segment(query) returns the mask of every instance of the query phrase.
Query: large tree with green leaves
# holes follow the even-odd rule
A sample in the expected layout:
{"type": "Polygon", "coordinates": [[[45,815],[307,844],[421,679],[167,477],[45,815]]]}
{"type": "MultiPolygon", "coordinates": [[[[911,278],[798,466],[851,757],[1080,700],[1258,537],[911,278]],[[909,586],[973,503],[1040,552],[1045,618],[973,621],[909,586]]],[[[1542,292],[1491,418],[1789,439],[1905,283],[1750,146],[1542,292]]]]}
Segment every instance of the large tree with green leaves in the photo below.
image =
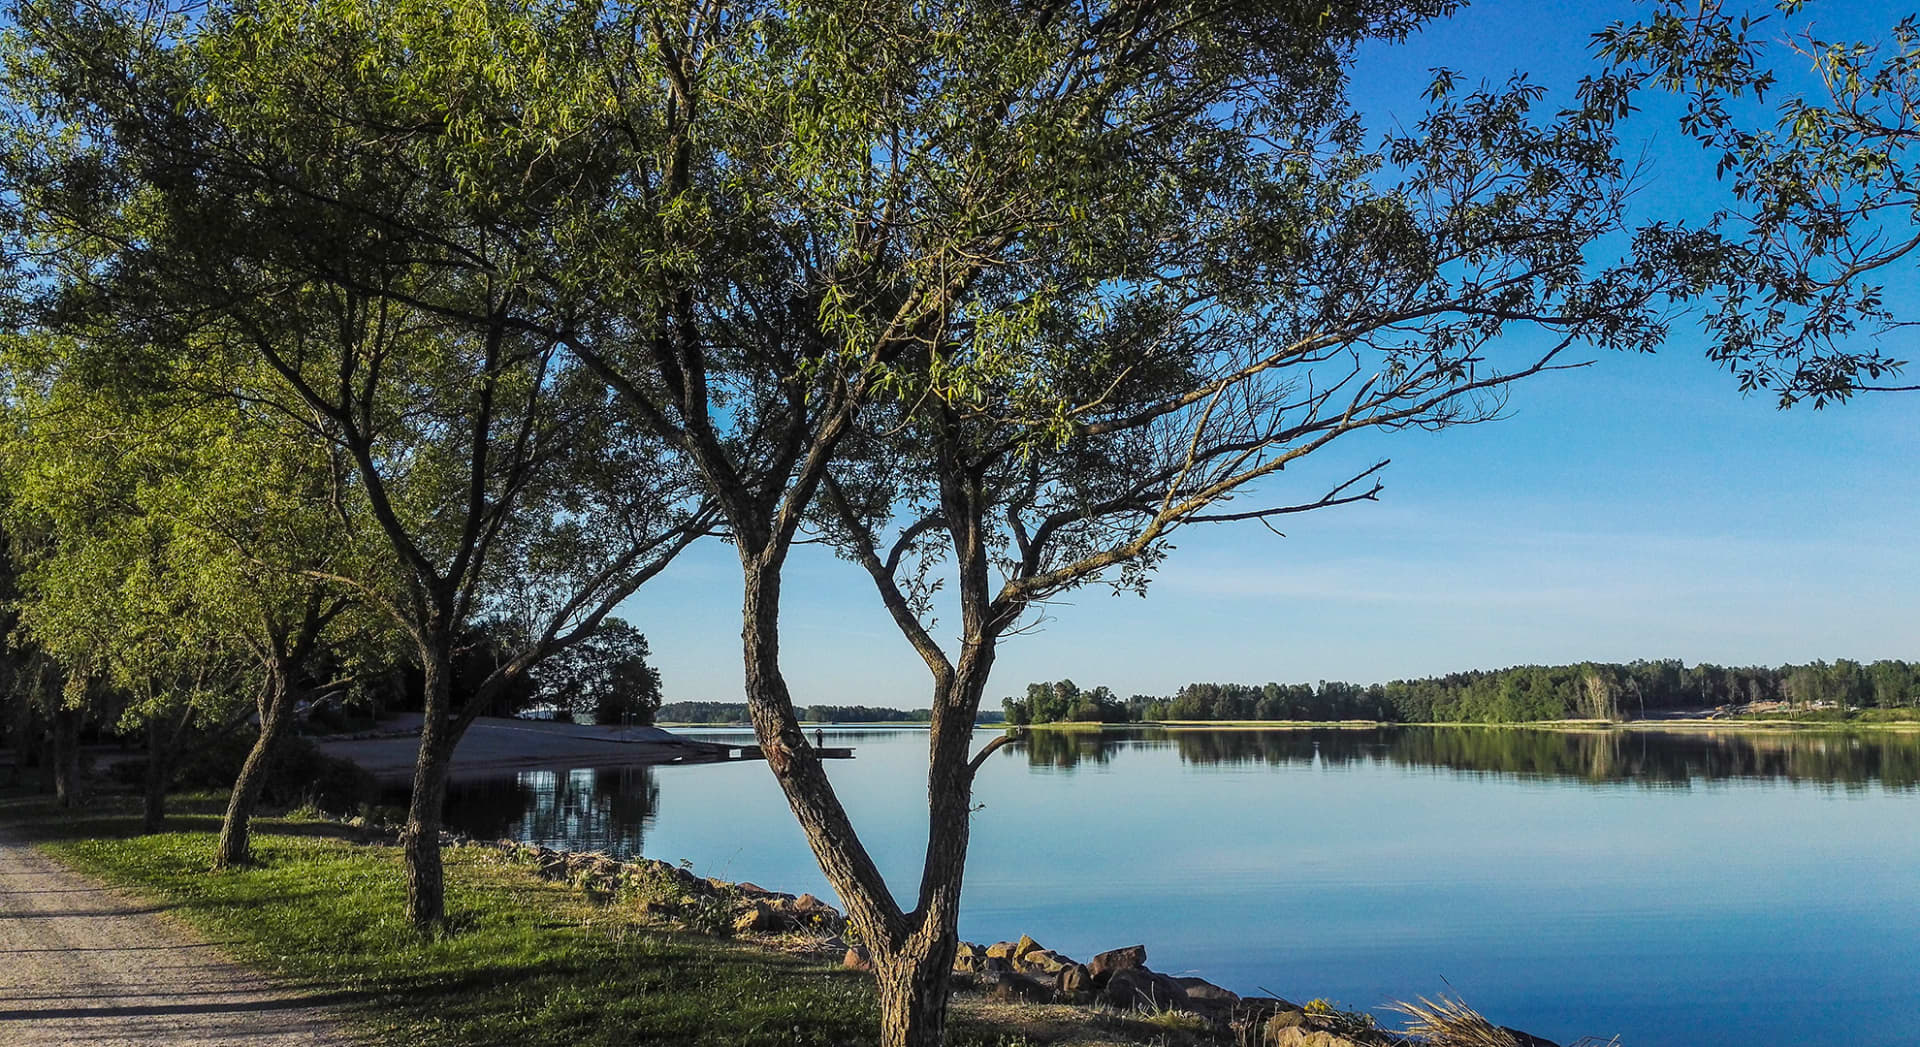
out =
{"type": "Polygon", "coordinates": [[[525,322],[523,310],[561,320],[538,291],[535,246],[498,233],[569,188],[540,174],[541,131],[513,132],[495,81],[518,57],[470,21],[397,5],[238,5],[182,11],[29,3],[16,7],[7,83],[16,124],[3,164],[8,190],[22,206],[12,243],[31,322],[83,338],[90,351],[176,387],[230,396],[297,426],[345,462],[340,497],[354,502],[387,547],[377,571],[327,576],[392,617],[424,674],[425,716],[405,835],[409,917],[427,927],[445,914],[439,838],[449,758],[467,726],[546,655],[590,635],[604,616],[708,528],[702,502],[685,482],[672,447],[611,411],[608,396],[555,338],[525,322]],[[459,708],[450,687],[460,644],[476,622],[505,618],[517,625],[508,654],[459,708]],[[459,149],[404,129],[453,128],[486,139],[459,149]],[[275,381],[236,393],[230,375],[261,369],[275,381]],[[185,345],[194,352],[156,359],[151,347],[185,345]]]}
{"type": "Polygon", "coordinates": [[[26,636],[78,676],[99,675],[135,698],[122,713],[123,725],[148,729],[147,825],[158,826],[174,750],[191,724],[218,731],[251,711],[259,729],[231,796],[215,861],[224,866],[247,859],[249,823],[267,768],[299,702],[329,688],[313,674],[322,648],[346,649],[348,637],[369,623],[334,576],[362,573],[364,526],[338,499],[340,463],[322,446],[270,414],[235,407],[232,400],[154,389],[88,370],[85,354],[60,341],[28,338],[0,350],[0,375],[8,379],[7,426],[0,438],[6,478],[4,513],[16,532],[39,537],[25,566],[22,608],[26,636]]]}
{"type": "Polygon", "coordinates": [[[99,408],[86,392],[61,383],[36,403],[10,402],[9,437],[0,447],[5,466],[6,511],[11,531],[30,537],[32,554],[22,565],[19,629],[78,686],[76,698],[89,694],[118,707],[112,719],[122,731],[144,730],[148,741],[144,825],[149,832],[159,829],[172,757],[190,727],[224,719],[237,667],[216,623],[218,594],[197,590],[206,577],[169,520],[143,506],[153,486],[167,482],[168,465],[140,452],[153,449],[136,421],[99,408]]]}
{"type": "MultiPolygon", "coordinates": [[[[54,123],[83,126],[88,164],[29,165],[18,179],[72,226],[96,237],[100,172],[138,174],[144,222],[159,214],[177,235],[113,237],[112,257],[144,275],[122,299],[208,302],[240,343],[269,360],[349,450],[422,606],[470,607],[379,488],[407,419],[518,420],[501,389],[540,386],[505,363],[537,356],[540,375],[593,376],[609,418],[686,457],[740,556],[747,702],[767,761],[878,968],[885,1042],[924,1045],[942,1039],[974,774],[970,729],[1001,641],[1055,597],[1096,580],[1138,588],[1182,528],[1276,516],[1371,497],[1372,455],[1299,495],[1276,486],[1283,470],[1352,436],[1487,420],[1511,383],[1559,366],[1573,345],[1644,347],[1659,337],[1635,269],[1596,269],[1585,257],[1618,230],[1626,177],[1613,152],[1620,83],[1592,80],[1565,111],[1544,111],[1544,90],[1523,80],[1477,91],[1438,76],[1428,118],[1383,139],[1370,134],[1344,98],[1357,47],[1400,37],[1457,6],[1444,0],[1319,3],[688,3],[574,5],[278,0],[225,7],[182,25],[194,60],[147,76],[101,60],[93,15],[33,30],[54,123]],[[781,579],[795,542],[824,536],[860,565],[931,676],[928,848],[917,892],[903,905],[882,878],[802,731],[780,660],[781,579]],[[926,617],[943,573],[959,606],[953,644],[926,617]],[[398,371],[420,405],[406,410],[360,388],[398,371]],[[281,344],[321,316],[323,337],[281,344]]],[[[652,462],[623,459],[576,438],[540,445],[597,475],[655,476],[652,462]]],[[[495,495],[439,516],[487,527],[495,495]]],[[[417,780],[410,847],[437,797],[417,780]]],[[[447,453],[454,475],[480,476],[471,455],[447,453]]]]}
{"type": "Polygon", "coordinates": [[[1614,154],[1622,84],[1606,77],[1583,83],[1576,104],[1554,112],[1527,80],[1474,90],[1437,76],[1429,115],[1406,131],[1376,139],[1343,100],[1353,54],[1362,41],[1396,39],[1451,4],[1143,4],[741,5],[602,10],[586,44],[606,119],[569,126],[630,155],[604,192],[581,197],[594,237],[556,237],[554,274],[599,273],[584,302],[611,319],[558,334],[611,385],[635,418],[686,448],[724,514],[744,572],[743,649],[749,710],[770,766],[878,968],[885,1043],[930,1044],[942,1038],[974,778],[987,754],[970,752],[971,729],[1002,638],[1032,622],[1034,608],[1095,580],[1137,589],[1184,527],[1265,519],[1371,497],[1372,456],[1294,498],[1275,484],[1283,470],[1352,436],[1489,420],[1512,383],[1561,365],[1570,346],[1648,348],[1662,335],[1638,268],[1593,266],[1586,256],[1620,230],[1629,177],[1614,154]],[[931,676],[928,846],[918,886],[903,905],[879,873],[801,729],[780,661],[781,580],[793,544],[812,528],[857,562],[931,676]],[[944,582],[958,607],[951,644],[927,618],[944,582]]]}
{"type": "Polygon", "coordinates": [[[648,663],[649,649],[645,636],[624,619],[608,618],[593,634],[544,662],[534,673],[535,700],[573,717],[586,716],[598,725],[651,724],[662,701],[660,672],[648,663]]]}

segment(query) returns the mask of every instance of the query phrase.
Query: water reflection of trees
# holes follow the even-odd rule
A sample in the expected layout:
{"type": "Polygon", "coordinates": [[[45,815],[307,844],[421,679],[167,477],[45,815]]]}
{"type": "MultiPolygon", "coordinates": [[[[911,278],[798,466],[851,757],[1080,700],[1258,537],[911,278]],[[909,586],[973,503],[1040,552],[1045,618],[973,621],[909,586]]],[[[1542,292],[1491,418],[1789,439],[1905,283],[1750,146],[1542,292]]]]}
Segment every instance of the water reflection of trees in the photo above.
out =
{"type": "Polygon", "coordinates": [[[1138,730],[1094,732],[1028,731],[1014,746],[1025,750],[1030,765],[1070,768],[1084,759],[1105,764],[1120,748],[1174,748],[1184,763],[1203,765],[1343,765],[1366,763],[1538,778],[1676,786],[1701,780],[1764,779],[1865,786],[1876,782],[1900,790],[1920,786],[1920,734],[1715,731],[1563,731],[1468,728],[1385,728],[1308,730],[1138,730]]]}
{"type": "Polygon", "coordinates": [[[1104,764],[1111,760],[1114,752],[1137,732],[1113,733],[1097,730],[1069,730],[1027,731],[1011,745],[1024,753],[1030,767],[1072,768],[1082,762],[1104,764]]]}
{"type": "Polygon", "coordinates": [[[659,790],[651,766],[523,772],[511,777],[456,784],[449,797],[448,823],[480,839],[507,839],[559,848],[606,852],[620,858],[641,854],[644,834],[658,808],[659,790]]]}

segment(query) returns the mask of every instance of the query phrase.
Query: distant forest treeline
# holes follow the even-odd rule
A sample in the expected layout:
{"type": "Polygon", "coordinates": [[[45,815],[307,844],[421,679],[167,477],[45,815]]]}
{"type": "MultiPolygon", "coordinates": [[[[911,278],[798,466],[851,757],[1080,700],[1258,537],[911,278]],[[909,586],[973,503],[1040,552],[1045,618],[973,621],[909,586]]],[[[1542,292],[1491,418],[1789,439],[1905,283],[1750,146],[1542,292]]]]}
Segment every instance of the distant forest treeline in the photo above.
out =
{"type": "Polygon", "coordinates": [[[1887,708],[1920,706],[1920,666],[1895,659],[1864,664],[1849,660],[1769,667],[1687,666],[1679,660],[1549,666],[1524,666],[1366,685],[1336,681],[1288,684],[1192,683],[1170,696],[1135,695],[1123,700],[1105,686],[1082,690],[1070,680],[1029,684],[1025,698],[1004,698],[1007,723],[1256,720],[1426,722],[1515,722],[1567,719],[1624,720],[1669,712],[1777,701],[1809,708],[1887,708]]]}

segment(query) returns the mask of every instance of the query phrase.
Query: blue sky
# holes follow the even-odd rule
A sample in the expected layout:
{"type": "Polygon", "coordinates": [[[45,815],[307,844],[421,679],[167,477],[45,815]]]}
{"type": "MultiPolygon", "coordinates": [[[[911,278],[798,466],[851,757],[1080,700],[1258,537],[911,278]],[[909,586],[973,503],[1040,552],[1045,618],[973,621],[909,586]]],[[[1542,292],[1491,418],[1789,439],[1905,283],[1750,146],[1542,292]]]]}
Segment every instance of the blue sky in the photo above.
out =
{"type": "MultiPolygon", "coordinates": [[[[1404,433],[1326,452],[1325,470],[1369,465],[1375,452],[1392,458],[1381,500],[1287,519],[1284,540],[1255,525],[1186,530],[1145,599],[1088,587],[1054,608],[1042,629],[1004,642],[988,702],[1042,678],[1108,685],[1121,693],[1165,693],[1190,680],[1375,680],[1511,664],[1670,657],[1735,665],[1828,658],[1920,658],[1920,555],[1913,525],[1920,489],[1920,394],[1869,395],[1837,409],[1777,411],[1768,396],[1742,398],[1732,378],[1703,359],[1701,339],[1683,324],[1658,356],[1596,356],[1590,368],[1535,378],[1516,387],[1505,420],[1437,433],[1404,433]]],[[[1354,93],[1367,112],[1411,122],[1430,66],[1498,79],[1519,68],[1551,86],[1569,85],[1589,67],[1588,34],[1637,8],[1624,0],[1550,4],[1529,0],[1480,2],[1404,47],[1365,53],[1354,93]]],[[[797,701],[926,706],[928,679],[857,570],[814,548],[799,549],[788,574],[783,611],[783,659],[797,701]]],[[[698,548],[621,609],[649,638],[669,699],[740,700],[739,571],[730,546],[698,548]]],[[[1639,206],[1668,215],[1711,204],[1715,190],[1702,159],[1652,112],[1629,130],[1654,163],[1639,206]]],[[[1898,19],[1890,5],[1819,3],[1823,30],[1871,32],[1898,19]]]]}

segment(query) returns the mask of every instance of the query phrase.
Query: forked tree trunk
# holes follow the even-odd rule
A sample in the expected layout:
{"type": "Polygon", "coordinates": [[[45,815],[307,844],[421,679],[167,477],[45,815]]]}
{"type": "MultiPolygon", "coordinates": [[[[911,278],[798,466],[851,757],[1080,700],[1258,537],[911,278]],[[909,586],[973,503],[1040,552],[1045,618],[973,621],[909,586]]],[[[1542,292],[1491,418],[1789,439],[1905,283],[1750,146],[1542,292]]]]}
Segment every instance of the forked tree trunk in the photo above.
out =
{"type": "Polygon", "coordinates": [[[445,919],[445,892],[440,837],[452,740],[450,722],[451,643],[443,639],[432,644],[423,662],[425,712],[407,819],[402,835],[407,884],[406,917],[418,930],[430,930],[445,919]]]}
{"type": "Polygon", "coordinates": [[[250,823],[267,779],[267,773],[290,715],[292,690],[276,672],[269,681],[267,700],[263,703],[260,729],[232,789],[216,850],[214,868],[219,869],[235,867],[250,862],[250,823]]]}
{"type": "Polygon", "coordinates": [[[933,722],[930,733],[928,836],[917,908],[907,916],[910,929],[898,939],[897,946],[874,956],[882,1015],[882,1043],[887,1047],[936,1047],[943,1042],[951,987],[951,971],[958,944],[957,926],[970,833],[973,766],[969,759],[974,715],[993,660],[993,640],[969,644],[952,677],[936,687],[932,702],[933,722]]]}
{"type": "Polygon", "coordinates": [[[749,705],[758,739],[815,855],[869,949],[875,967],[883,1047],[936,1047],[943,1043],[957,936],[958,905],[968,839],[971,771],[967,757],[972,717],[963,696],[982,687],[992,654],[964,660],[960,676],[937,689],[929,777],[929,840],[918,905],[912,913],[901,913],[850,824],[815,753],[806,743],[792,715],[791,699],[778,666],[779,571],[748,562],[743,635],[749,705]]]}

